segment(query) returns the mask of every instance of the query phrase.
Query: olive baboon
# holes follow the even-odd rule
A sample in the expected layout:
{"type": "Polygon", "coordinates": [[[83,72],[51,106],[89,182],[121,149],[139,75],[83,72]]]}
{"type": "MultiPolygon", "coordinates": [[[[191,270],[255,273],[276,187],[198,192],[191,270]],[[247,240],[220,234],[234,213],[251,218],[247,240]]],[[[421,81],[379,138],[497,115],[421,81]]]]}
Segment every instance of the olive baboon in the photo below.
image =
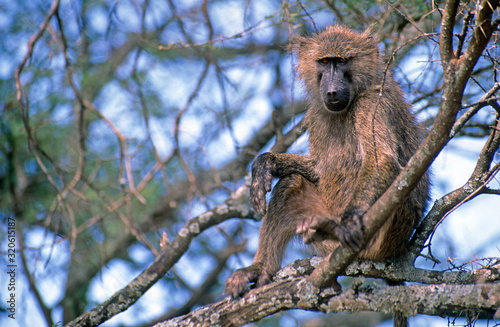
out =
{"type": "MultiPolygon", "coordinates": [[[[390,185],[415,151],[420,142],[420,131],[400,89],[390,74],[386,72],[375,41],[368,35],[369,31],[359,34],[340,26],[330,26],[324,31],[309,38],[301,37],[294,39],[292,47],[298,54],[299,61],[297,69],[309,95],[309,108],[306,115],[311,153],[306,155],[264,153],[255,160],[252,167],[251,201],[256,211],[265,215],[260,229],[259,246],[252,265],[236,271],[226,282],[226,293],[234,297],[241,295],[248,283],[255,282],[256,287],[267,284],[281,265],[282,257],[287,244],[294,234],[302,235],[306,243],[310,243],[320,255],[326,255],[340,245],[359,250],[363,239],[362,216],[390,185]],[[280,179],[275,187],[267,211],[265,194],[270,191],[273,177],[280,179]]],[[[375,260],[401,255],[405,252],[409,237],[422,216],[428,197],[428,177],[424,176],[405,203],[398,208],[359,254],[360,258],[375,260]]]]}

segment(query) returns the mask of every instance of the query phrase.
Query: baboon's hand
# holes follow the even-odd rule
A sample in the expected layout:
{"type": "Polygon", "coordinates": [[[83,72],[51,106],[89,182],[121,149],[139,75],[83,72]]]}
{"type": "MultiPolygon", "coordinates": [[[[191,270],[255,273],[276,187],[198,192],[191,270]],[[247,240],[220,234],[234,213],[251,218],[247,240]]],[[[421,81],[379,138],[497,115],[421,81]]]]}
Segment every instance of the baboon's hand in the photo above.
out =
{"type": "Polygon", "coordinates": [[[342,220],[335,230],[336,237],[344,247],[346,247],[354,251],[358,252],[361,250],[364,238],[364,231],[362,218],[362,214],[357,213],[353,213],[342,220]]]}
{"type": "Polygon", "coordinates": [[[271,191],[272,185],[273,173],[275,169],[274,155],[270,153],[264,153],[256,158],[252,166],[252,183],[250,191],[250,200],[252,204],[255,211],[263,216],[266,212],[266,193],[271,191]]]}
{"type": "Polygon", "coordinates": [[[249,284],[255,282],[255,287],[259,287],[264,285],[270,282],[271,277],[266,271],[260,264],[252,264],[251,266],[237,270],[226,280],[224,293],[229,295],[233,299],[237,298],[245,293],[249,287],[249,284]]]}
{"type": "Polygon", "coordinates": [[[297,226],[296,233],[302,235],[305,243],[309,244],[313,242],[319,242],[326,239],[336,239],[335,230],[338,225],[336,221],[330,218],[326,217],[311,216],[298,222],[297,226]]]}

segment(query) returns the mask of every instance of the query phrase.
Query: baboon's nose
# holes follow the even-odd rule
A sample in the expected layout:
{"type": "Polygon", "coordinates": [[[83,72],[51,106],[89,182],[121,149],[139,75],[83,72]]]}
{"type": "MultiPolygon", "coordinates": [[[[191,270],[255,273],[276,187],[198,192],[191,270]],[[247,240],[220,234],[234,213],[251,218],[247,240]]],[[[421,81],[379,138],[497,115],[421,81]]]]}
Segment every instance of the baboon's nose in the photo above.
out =
{"type": "Polygon", "coordinates": [[[331,92],[327,92],[327,102],[330,103],[334,104],[338,102],[339,101],[337,92],[335,91],[329,91],[331,92]]]}

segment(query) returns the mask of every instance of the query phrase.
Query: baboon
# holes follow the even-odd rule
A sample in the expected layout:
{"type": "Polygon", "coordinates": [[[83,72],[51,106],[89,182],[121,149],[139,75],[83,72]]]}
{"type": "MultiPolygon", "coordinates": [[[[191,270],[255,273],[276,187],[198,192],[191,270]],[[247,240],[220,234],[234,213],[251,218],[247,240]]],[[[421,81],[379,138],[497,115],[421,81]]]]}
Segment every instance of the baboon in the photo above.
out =
{"type": "Polygon", "coordinates": [[[309,155],[265,153],[257,157],[252,166],[252,184],[250,198],[255,210],[264,215],[260,232],[258,249],[252,265],[238,270],[226,281],[225,292],[234,298],[242,294],[248,283],[255,283],[255,288],[268,283],[280,267],[284,251],[291,237],[298,234],[321,255],[326,255],[340,245],[360,251],[359,258],[377,260],[402,255],[407,249],[408,240],[424,212],[428,196],[428,175],[424,176],[405,202],[390,217],[364,249],[360,249],[364,237],[362,221],[363,215],[391,184],[408,161],[420,143],[421,133],[400,88],[386,70],[375,40],[369,36],[369,31],[358,33],[336,25],[310,37],[296,37],[292,43],[292,48],[298,55],[298,72],[309,96],[308,110],[305,117],[309,134],[309,155]],[[270,191],[273,178],[280,179],[275,187],[267,210],[265,195],[270,191]]]}

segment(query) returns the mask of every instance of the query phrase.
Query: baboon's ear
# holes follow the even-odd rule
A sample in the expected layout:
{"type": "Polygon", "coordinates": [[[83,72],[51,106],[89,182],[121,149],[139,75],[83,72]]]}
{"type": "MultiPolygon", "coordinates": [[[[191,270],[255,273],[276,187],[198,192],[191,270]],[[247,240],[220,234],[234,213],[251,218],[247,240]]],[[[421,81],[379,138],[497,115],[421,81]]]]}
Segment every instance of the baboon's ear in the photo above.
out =
{"type": "Polygon", "coordinates": [[[379,36],[376,32],[375,34],[376,28],[376,24],[373,24],[369,26],[362,34],[367,40],[375,42],[379,42],[379,36]]]}
{"type": "Polygon", "coordinates": [[[296,36],[293,36],[290,43],[289,48],[292,51],[300,51],[298,50],[308,44],[308,39],[299,35],[294,35],[296,36]]]}
{"type": "Polygon", "coordinates": [[[375,25],[377,24],[370,24],[372,25],[368,26],[362,34],[366,37],[372,36],[371,35],[374,33],[375,29],[375,25]]]}

